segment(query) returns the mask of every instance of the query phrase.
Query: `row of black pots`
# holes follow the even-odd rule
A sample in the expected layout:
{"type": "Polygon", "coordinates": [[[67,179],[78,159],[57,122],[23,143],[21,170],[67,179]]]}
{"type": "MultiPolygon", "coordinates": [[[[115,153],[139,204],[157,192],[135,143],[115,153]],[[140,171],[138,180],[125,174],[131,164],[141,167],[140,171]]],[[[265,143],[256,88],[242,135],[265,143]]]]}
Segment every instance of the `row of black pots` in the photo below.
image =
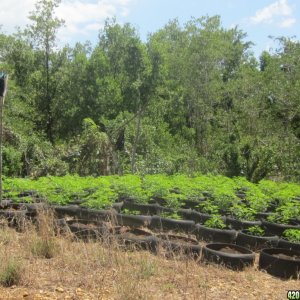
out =
{"type": "MultiPolygon", "coordinates": [[[[114,230],[114,238],[118,243],[118,244],[127,248],[148,250],[154,253],[160,252],[163,250],[167,258],[168,257],[178,254],[206,261],[224,265],[235,270],[242,270],[247,266],[254,265],[255,255],[252,251],[240,246],[225,243],[213,244],[208,244],[205,246],[201,246],[197,240],[190,237],[172,234],[161,234],[154,235],[150,232],[137,228],[129,229],[121,233],[119,228],[114,230]],[[227,252],[223,249],[229,249],[230,253],[227,252]]],[[[110,232],[103,224],[93,227],[78,223],[73,221],[69,222],[69,228],[77,237],[84,240],[98,238],[102,238],[104,232],[110,232]]],[[[111,242],[112,238],[110,240],[106,234],[105,240],[111,242]]]]}
{"type": "MultiPolygon", "coordinates": [[[[201,215],[190,210],[182,210],[182,214],[192,214],[196,215],[195,221],[189,220],[177,220],[155,216],[130,215],[122,214],[109,210],[98,210],[82,208],[76,205],[71,205],[67,206],[57,206],[54,208],[59,219],[67,215],[81,219],[92,221],[112,221],[116,224],[122,226],[139,227],[144,226],[149,227],[154,230],[161,230],[159,231],[170,230],[181,231],[189,233],[194,232],[200,239],[211,242],[222,242],[231,243],[235,242],[239,245],[244,245],[251,249],[256,250],[266,247],[276,247],[277,243],[281,247],[295,250],[299,250],[300,243],[292,243],[278,238],[284,230],[292,227],[288,225],[276,224],[264,221],[262,223],[267,229],[267,236],[262,237],[250,235],[242,228],[247,228],[256,224],[252,222],[242,221],[235,220],[229,217],[225,218],[227,224],[240,230],[239,232],[231,229],[221,229],[209,228],[203,225],[204,221],[210,218],[210,215],[201,215]],[[278,234],[276,234],[275,228],[279,228],[278,234]]],[[[37,210],[46,207],[42,202],[35,204],[17,204],[22,208],[27,210],[13,211],[6,210],[0,211],[0,215],[4,216],[15,223],[21,218],[16,217],[24,214],[34,216],[37,210]]]]}
{"type": "MultiPolygon", "coordinates": [[[[265,220],[271,213],[257,213],[257,220],[252,221],[242,220],[238,220],[233,217],[229,215],[221,217],[226,223],[227,227],[238,230],[243,230],[256,225],[258,226],[263,225],[267,229],[268,233],[272,233],[278,235],[282,235],[283,230],[290,228],[300,228],[300,224],[298,224],[294,221],[289,225],[283,225],[282,227],[280,223],[278,227],[276,223],[266,222],[265,220]],[[272,224],[276,224],[273,227],[272,224]]],[[[143,204],[130,201],[125,201],[123,202],[114,204],[113,207],[119,212],[125,209],[127,210],[138,211],[144,215],[159,215],[166,212],[175,212],[174,209],[162,206],[156,203],[154,204],[143,204]]],[[[204,213],[199,212],[189,208],[190,209],[179,209],[175,211],[182,219],[195,221],[193,222],[197,223],[201,223],[202,224],[212,216],[210,214],[204,213]]]]}
{"type": "MultiPolygon", "coordinates": [[[[202,247],[197,240],[193,238],[170,234],[159,234],[155,236],[150,232],[136,228],[121,233],[119,228],[113,230],[116,234],[115,237],[123,246],[138,249],[150,250],[152,252],[157,253],[161,248],[165,250],[167,258],[177,253],[200,259],[205,261],[223,265],[234,270],[242,270],[248,266],[253,266],[255,259],[255,253],[248,249],[239,245],[235,245],[230,243],[211,243],[202,247]]],[[[277,248],[266,248],[261,250],[259,261],[259,268],[266,271],[271,275],[283,278],[299,278],[300,266],[300,252],[292,250],[277,248]]],[[[76,234],[78,238],[99,238],[99,233],[102,237],[104,232],[111,232],[108,228],[103,225],[93,228],[84,226],[77,223],[73,223],[69,225],[72,232],[76,234]]]]}
{"type": "MultiPolygon", "coordinates": [[[[197,240],[193,240],[186,237],[181,237],[181,241],[178,241],[179,237],[174,235],[165,235],[161,234],[154,238],[150,233],[142,238],[138,237],[136,233],[139,229],[135,229],[134,236],[128,232],[116,234],[123,240],[126,245],[139,244],[140,247],[145,249],[156,250],[158,244],[167,250],[168,253],[179,252],[195,256],[198,256],[202,248],[202,260],[209,261],[222,264],[233,269],[239,270],[248,265],[252,265],[254,261],[254,254],[248,249],[239,245],[239,243],[249,245],[249,236],[245,238],[244,232],[238,232],[236,238],[237,245],[232,244],[234,241],[234,231],[230,231],[227,236],[231,243],[225,243],[209,244],[201,248],[197,240]]],[[[78,237],[85,238],[97,238],[105,236],[111,236],[111,231],[122,227],[109,228],[103,220],[108,220],[112,215],[111,211],[103,211],[83,209],[73,206],[71,207],[60,207],[56,209],[59,213],[79,215],[86,220],[84,224],[74,221],[69,226],[70,230],[75,233],[78,237]],[[96,223],[91,227],[91,219],[96,223]]],[[[274,248],[274,252],[271,248],[262,250],[259,262],[260,268],[265,270],[272,275],[286,278],[299,276],[300,265],[300,253],[294,250],[282,249],[274,248]]],[[[130,223],[133,227],[147,224],[150,225],[153,218],[157,221],[160,227],[163,223],[159,216],[152,217],[148,216],[128,216],[124,218],[124,215],[118,214],[112,214],[116,215],[117,223],[130,223]]],[[[30,205],[25,205],[26,209],[20,210],[1,210],[0,215],[12,220],[22,219],[27,213],[31,214],[37,210],[40,205],[30,205]]],[[[220,230],[216,234],[216,230],[197,224],[195,232],[198,238],[210,240],[218,239],[217,236],[224,239],[224,231],[220,230]],[[214,231],[213,234],[209,231],[214,231]]],[[[187,221],[169,219],[167,224],[169,229],[174,229],[174,222],[178,222],[185,225],[187,221]]],[[[270,239],[270,244],[265,246],[275,246],[276,242],[275,239],[270,239]]],[[[260,237],[256,237],[255,242],[256,247],[260,237]]],[[[278,246],[282,247],[279,240],[278,246]]],[[[189,231],[191,226],[185,229],[189,231]]]]}
{"type": "Polygon", "coordinates": [[[84,218],[95,221],[100,220],[107,220],[111,217],[115,218],[115,224],[122,226],[129,226],[134,228],[141,227],[148,227],[153,230],[164,231],[168,230],[181,231],[188,233],[194,233],[199,240],[204,240],[208,242],[236,243],[238,245],[245,246],[250,249],[257,250],[267,247],[276,247],[279,243],[280,247],[293,249],[296,250],[300,245],[296,243],[290,243],[283,240],[279,240],[278,236],[269,235],[265,236],[256,236],[249,234],[246,230],[238,231],[231,229],[219,229],[207,227],[201,224],[197,224],[193,221],[187,220],[176,220],[168,218],[164,218],[159,216],[150,216],[132,215],[118,214],[112,215],[111,212],[101,211],[97,211],[100,213],[91,218],[90,210],[85,210],[84,214],[77,215],[77,217],[84,218]]]}

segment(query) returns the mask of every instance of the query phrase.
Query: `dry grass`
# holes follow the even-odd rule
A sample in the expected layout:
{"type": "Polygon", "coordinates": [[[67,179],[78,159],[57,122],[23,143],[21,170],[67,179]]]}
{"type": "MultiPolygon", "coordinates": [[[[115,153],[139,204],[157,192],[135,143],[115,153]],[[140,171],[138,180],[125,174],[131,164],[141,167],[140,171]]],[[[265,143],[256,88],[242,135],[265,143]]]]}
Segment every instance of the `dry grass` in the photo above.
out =
{"type": "Polygon", "coordinates": [[[11,258],[22,271],[21,276],[12,287],[0,287],[0,299],[118,299],[122,300],[149,299],[211,299],[215,298],[226,299],[286,299],[286,290],[291,289],[299,289],[300,281],[292,280],[286,281],[275,278],[263,272],[258,271],[256,267],[250,268],[242,272],[237,272],[218,266],[209,265],[182,257],[175,256],[167,260],[163,254],[154,255],[146,251],[126,251],[115,242],[87,242],[77,241],[69,234],[63,236],[54,234],[52,216],[40,214],[37,229],[30,224],[26,226],[24,231],[20,233],[4,225],[0,227],[0,274],[3,269],[3,262],[8,262],[11,258]],[[32,249],[37,240],[50,241],[54,251],[50,259],[45,255],[35,255],[32,249]]]}

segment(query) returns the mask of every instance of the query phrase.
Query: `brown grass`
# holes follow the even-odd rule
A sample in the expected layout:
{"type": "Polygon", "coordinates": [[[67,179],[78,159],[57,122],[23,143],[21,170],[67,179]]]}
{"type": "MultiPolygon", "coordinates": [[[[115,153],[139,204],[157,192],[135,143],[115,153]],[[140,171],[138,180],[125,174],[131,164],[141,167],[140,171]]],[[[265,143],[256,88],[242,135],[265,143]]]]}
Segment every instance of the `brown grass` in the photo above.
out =
{"type": "Polygon", "coordinates": [[[175,256],[168,259],[161,253],[155,255],[145,251],[126,251],[115,242],[97,241],[84,242],[75,240],[70,234],[54,235],[52,216],[41,214],[37,226],[27,225],[24,231],[20,233],[4,225],[0,227],[0,264],[13,258],[22,272],[18,282],[11,287],[0,287],[0,299],[118,299],[122,300],[149,299],[245,299],[286,299],[286,293],[288,289],[299,289],[300,282],[296,280],[282,280],[257,270],[256,266],[241,272],[233,271],[220,266],[208,265],[188,258],[175,256]],[[37,239],[53,243],[55,251],[51,258],[36,255],[31,250],[37,239]]]}

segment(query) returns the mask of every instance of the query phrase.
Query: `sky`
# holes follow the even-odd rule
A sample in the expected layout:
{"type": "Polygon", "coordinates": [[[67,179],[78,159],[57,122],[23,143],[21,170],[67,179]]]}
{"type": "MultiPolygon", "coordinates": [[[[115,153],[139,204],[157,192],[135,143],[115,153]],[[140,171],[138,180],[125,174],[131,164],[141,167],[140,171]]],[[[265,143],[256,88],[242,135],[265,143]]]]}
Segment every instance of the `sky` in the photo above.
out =
{"type": "MultiPolygon", "coordinates": [[[[273,50],[277,47],[268,36],[278,37],[282,36],[299,38],[300,28],[300,0],[62,0],[56,12],[57,16],[65,20],[65,25],[58,35],[60,45],[68,44],[73,45],[77,41],[83,42],[87,40],[96,43],[99,31],[103,26],[105,19],[115,17],[118,23],[131,23],[138,31],[143,41],[147,40],[147,35],[158,30],[167,24],[169,20],[176,18],[183,24],[194,17],[221,15],[222,26],[229,29],[236,26],[248,34],[246,40],[254,42],[253,51],[257,58],[263,50],[273,50]]],[[[2,27],[1,31],[7,34],[16,32],[16,27],[24,28],[29,23],[28,16],[30,12],[34,10],[36,0],[0,0],[0,23],[2,27]]]]}

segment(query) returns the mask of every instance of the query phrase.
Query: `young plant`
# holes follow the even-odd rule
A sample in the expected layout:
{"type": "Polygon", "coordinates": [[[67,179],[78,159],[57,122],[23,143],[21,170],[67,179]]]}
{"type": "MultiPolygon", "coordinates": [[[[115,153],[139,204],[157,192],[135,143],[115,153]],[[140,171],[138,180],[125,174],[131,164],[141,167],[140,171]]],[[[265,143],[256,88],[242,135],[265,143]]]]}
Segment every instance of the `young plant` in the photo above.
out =
{"type": "Polygon", "coordinates": [[[219,215],[215,214],[217,215],[212,215],[212,217],[205,222],[204,225],[210,228],[222,229],[226,228],[226,226],[223,220],[220,215],[219,215]]]}
{"type": "Polygon", "coordinates": [[[292,219],[296,219],[299,218],[300,212],[300,202],[296,200],[289,200],[284,204],[279,206],[276,210],[272,215],[268,216],[268,221],[284,224],[289,224],[292,219]]]}
{"type": "Polygon", "coordinates": [[[253,208],[247,207],[246,205],[242,204],[237,204],[233,206],[230,209],[231,212],[236,219],[241,220],[254,221],[256,212],[253,208]]]}
{"type": "Polygon", "coordinates": [[[182,218],[183,217],[179,216],[177,212],[162,212],[160,215],[161,217],[174,219],[177,220],[181,220],[182,218]]]}
{"type": "Polygon", "coordinates": [[[219,209],[219,207],[215,204],[214,204],[212,200],[206,200],[202,202],[196,207],[199,208],[201,212],[213,215],[218,213],[219,209]]]}
{"type": "Polygon", "coordinates": [[[286,229],[283,233],[283,237],[290,242],[296,243],[300,243],[300,230],[298,229],[286,229]]]}
{"type": "Polygon", "coordinates": [[[258,236],[263,236],[265,234],[265,230],[261,227],[256,225],[257,226],[252,226],[247,229],[247,230],[251,235],[258,236]]]}
{"type": "Polygon", "coordinates": [[[122,211],[124,214],[133,215],[142,215],[142,213],[138,210],[123,209],[122,211]]]}

